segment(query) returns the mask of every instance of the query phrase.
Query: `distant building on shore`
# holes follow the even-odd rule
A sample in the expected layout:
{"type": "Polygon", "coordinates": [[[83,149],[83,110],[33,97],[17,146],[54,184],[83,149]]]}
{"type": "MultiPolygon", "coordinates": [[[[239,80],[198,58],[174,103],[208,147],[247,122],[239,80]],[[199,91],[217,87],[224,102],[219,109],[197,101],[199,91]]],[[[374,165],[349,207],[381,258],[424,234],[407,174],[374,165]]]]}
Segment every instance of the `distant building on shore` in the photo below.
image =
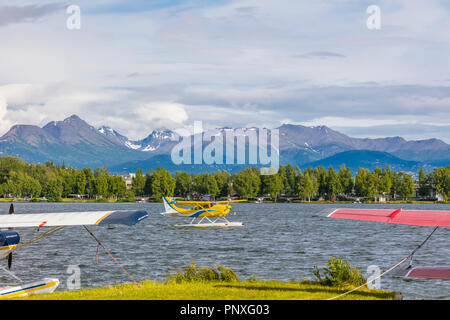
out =
{"type": "Polygon", "coordinates": [[[132,182],[134,177],[135,179],[136,174],[134,173],[131,173],[123,175],[118,175],[121,176],[123,178],[126,184],[126,188],[129,189],[132,187],[132,182]]]}

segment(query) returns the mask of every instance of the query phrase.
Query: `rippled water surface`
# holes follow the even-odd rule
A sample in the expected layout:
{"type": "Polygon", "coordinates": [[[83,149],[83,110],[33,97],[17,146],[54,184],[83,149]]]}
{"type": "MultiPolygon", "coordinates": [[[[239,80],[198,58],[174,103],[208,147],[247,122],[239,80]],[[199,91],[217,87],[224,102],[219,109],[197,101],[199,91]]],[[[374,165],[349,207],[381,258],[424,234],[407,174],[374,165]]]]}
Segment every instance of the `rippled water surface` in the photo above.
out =
{"type": "MultiPolygon", "coordinates": [[[[236,214],[229,214],[230,221],[243,221],[245,226],[241,228],[225,229],[177,229],[169,227],[181,220],[158,215],[163,209],[163,204],[143,203],[104,204],[98,203],[15,203],[16,214],[26,213],[85,211],[124,209],[146,209],[150,214],[149,218],[132,227],[117,226],[113,229],[98,226],[90,228],[121,263],[139,282],[145,279],[162,280],[169,273],[194,261],[199,266],[212,266],[217,263],[230,267],[243,279],[254,276],[261,279],[300,280],[304,278],[313,279],[313,264],[323,268],[330,256],[348,259],[351,265],[357,265],[364,274],[370,265],[377,265],[384,271],[410,253],[431,232],[432,228],[324,218],[315,214],[326,208],[334,208],[340,205],[316,204],[235,204],[233,208],[236,214]]],[[[65,290],[68,278],[67,269],[69,265],[78,265],[81,270],[81,287],[101,286],[128,281],[127,277],[100,248],[99,253],[99,263],[96,264],[96,243],[83,228],[74,226],[65,228],[57,233],[15,253],[12,272],[25,281],[46,277],[58,277],[61,282],[60,290],[65,290]]],[[[381,288],[402,292],[405,299],[450,299],[450,281],[430,280],[406,280],[389,274],[381,280],[381,288]]],[[[415,265],[450,265],[450,228],[440,228],[415,256],[415,265]]],[[[434,204],[421,205],[409,204],[401,207],[415,209],[450,209],[450,205],[434,204]]],[[[22,242],[35,236],[37,231],[33,228],[20,230],[22,242]]],[[[0,282],[11,283],[15,281],[2,271],[0,282]]],[[[375,207],[375,205],[348,204],[344,207],[375,207]]],[[[1,203],[0,212],[8,212],[9,204],[1,203]]],[[[376,208],[397,208],[401,205],[377,205],[376,208]]],[[[6,267],[6,259],[2,264],[6,267]]]]}

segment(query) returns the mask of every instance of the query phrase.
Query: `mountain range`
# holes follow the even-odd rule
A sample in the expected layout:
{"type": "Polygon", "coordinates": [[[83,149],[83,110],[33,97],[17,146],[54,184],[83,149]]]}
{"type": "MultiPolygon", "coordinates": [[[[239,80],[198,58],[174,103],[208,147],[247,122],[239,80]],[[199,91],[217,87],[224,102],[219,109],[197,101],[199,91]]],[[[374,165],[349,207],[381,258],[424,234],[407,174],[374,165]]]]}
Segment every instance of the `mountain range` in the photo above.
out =
{"type": "MultiPolygon", "coordinates": [[[[42,127],[31,125],[15,125],[0,138],[0,156],[10,155],[19,157],[30,163],[43,163],[49,160],[59,164],[64,163],[76,168],[107,166],[110,172],[119,173],[135,172],[139,167],[145,172],[160,165],[171,171],[181,170],[194,173],[215,171],[221,168],[233,173],[249,165],[206,164],[196,165],[175,165],[171,160],[170,154],[172,149],[178,142],[179,137],[175,132],[165,129],[157,129],[141,140],[131,140],[110,127],[104,126],[97,128],[90,125],[75,114],[61,121],[53,121],[42,127]]],[[[422,166],[427,172],[438,166],[450,165],[450,145],[438,139],[408,141],[400,137],[392,137],[371,139],[367,138],[353,138],[324,126],[309,127],[300,125],[284,124],[278,128],[279,134],[280,164],[298,165],[301,169],[308,166],[316,167],[320,165],[337,167],[344,162],[354,173],[359,166],[371,169],[388,165],[397,170],[416,172],[422,166]]],[[[232,128],[219,128],[218,133],[224,135],[232,128]]],[[[255,130],[255,128],[241,128],[241,130],[255,130]]],[[[203,147],[209,144],[203,142],[203,147]]]]}

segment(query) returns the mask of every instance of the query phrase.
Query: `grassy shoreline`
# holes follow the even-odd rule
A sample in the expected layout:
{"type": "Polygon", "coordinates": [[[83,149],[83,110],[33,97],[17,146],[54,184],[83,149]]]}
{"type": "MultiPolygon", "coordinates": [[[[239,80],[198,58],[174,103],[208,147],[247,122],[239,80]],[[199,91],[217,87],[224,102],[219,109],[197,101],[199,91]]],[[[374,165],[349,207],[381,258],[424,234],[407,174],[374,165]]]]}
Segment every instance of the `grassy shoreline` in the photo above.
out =
{"type": "MultiPolygon", "coordinates": [[[[73,291],[58,291],[52,294],[33,295],[16,299],[37,300],[326,300],[352,289],[352,287],[343,287],[339,288],[310,283],[271,281],[249,280],[237,282],[205,281],[183,282],[162,282],[146,280],[138,286],[134,284],[123,284],[99,288],[92,288],[73,291]]],[[[344,300],[393,300],[395,293],[381,290],[368,289],[364,288],[340,298],[344,300]]]]}

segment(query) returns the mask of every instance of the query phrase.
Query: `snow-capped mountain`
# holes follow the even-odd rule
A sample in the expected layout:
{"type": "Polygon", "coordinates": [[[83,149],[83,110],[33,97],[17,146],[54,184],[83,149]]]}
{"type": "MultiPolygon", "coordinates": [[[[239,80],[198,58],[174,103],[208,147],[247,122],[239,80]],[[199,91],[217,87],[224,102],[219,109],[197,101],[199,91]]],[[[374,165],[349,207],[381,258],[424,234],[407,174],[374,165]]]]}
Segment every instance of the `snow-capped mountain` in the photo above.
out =
{"type": "Polygon", "coordinates": [[[178,141],[176,133],[170,130],[164,129],[158,129],[153,131],[145,138],[141,140],[134,141],[129,139],[110,127],[102,126],[97,130],[102,134],[112,141],[113,141],[130,149],[146,152],[150,152],[161,153],[169,152],[168,147],[171,146],[178,141]]]}
{"type": "MultiPolygon", "coordinates": [[[[139,167],[146,171],[159,165],[176,167],[170,160],[172,148],[179,143],[179,136],[173,131],[166,129],[157,129],[141,140],[131,140],[110,127],[104,126],[97,129],[87,123],[75,114],[61,121],[52,121],[42,127],[31,125],[15,125],[0,138],[0,156],[17,156],[31,163],[53,161],[79,168],[107,166],[116,172],[126,172],[139,167]]],[[[284,124],[278,128],[279,136],[280,163],[302,166],[311,163],[315,165],[328,157],[332,163],[343,161],[356,165],[359,163],[366,167],[372,164],[381,166],[384,162],[379,159],[385,159],[385,163],[399,163],[404,167],[417,168],[413,161],[429,167],[444,166],[450,164],[450,145],[438,139],[408,141],[400,137],[392,137],[372,139],[353,138],[324,126],[310,127],[298,125],[284,124]],[[394,161],[390,154],[401,159],[394,161]],[[350,151],[359,151],[359,153],[347,153],[350,151]]],[[[217,128],[222,135],[239,135],[239,131],[230,127],[217,128]]],[[[209,144],[212,136],[217,134],[217,130],[213,132],[205,132],[203,147],[209,144]]],[[[241,128],[241,132],[251,133],[259,128],[241,128]]],[[[217,170],[205,164],[203,170],[217,170]]],[[[231,171],[239,167],[233,166],[226,169],[231,171]]]]}
{"type": "Polygon", "coordinates": [[[107,126],[103,126],[98,129],[98,130],[100,133],[104,135],[109,139],[116,143],[125,145],[129,140],[128,138],[120,134],[120,133],[113,129],[107,126]]]}
{"type": "Polygon", "coordinates": [[[135,142],[141,146],[140,151],[150,152],[154,152],[163,153],[170,152],[171,147],[178,142],[178,135],[174,132],[170,130],[164,129],[160,129],[152,131],[146,138],[135,142]],[[170,147],[170,149],[167,148],[170,147]]]}

